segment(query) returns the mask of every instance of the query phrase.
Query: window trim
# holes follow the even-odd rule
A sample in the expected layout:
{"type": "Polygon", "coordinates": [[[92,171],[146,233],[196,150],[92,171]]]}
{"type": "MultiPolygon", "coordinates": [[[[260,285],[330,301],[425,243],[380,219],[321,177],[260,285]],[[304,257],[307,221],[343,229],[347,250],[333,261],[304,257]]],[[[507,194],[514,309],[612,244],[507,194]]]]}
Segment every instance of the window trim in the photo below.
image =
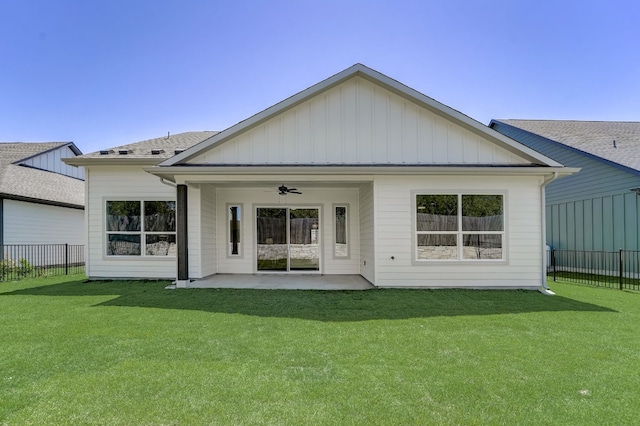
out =
{"type": "Polygon", "coordinates": [[[508,237],[509,231],[508,190],[481,190],[447,189],[423,189],[425,190],[411,190],[411,215],[412,245],[412,265],[421,266],[439,264],[464,264],[485,265],[508,264],[509,254],[508,237]],[[424,233],[424,231],[417,231],[417,206],[416,199],[418,195],[456,195],[458,198],[458,230],[454,231],[434,231],[428,233],[435,234],[455,234],[456,238],[458,259],[418,259],[418,232],[424,233]],[[485,231],[475,232],[462,230],[462,195],[501,195],[503,198],[503,231],[485,231]],[[502,259],[463,259],[463,235],[478,233],[493,235],[502,235],[502,259]]]}
{"type": "Polygon", "coordinates": [[[146,254],[146,235],[160,235],[171,234],[176,236],[176,247],[177,245],[177,231],[144,231],[144,202],[172,202],[176,203],[176,216],[177,214],[177,203],[175,198],[165,197],[142,197],[120,196],[110,196],[102,198],[102,212],[103,216],[102,227],[103,249],[103,260],[136,260],[140,259],[151,260],[164,260],[168,259],[175,260],[177,257],[177,249],[175,255],[170,255],[162,256],[146,254]],[[136,201],[140,203],[141,213],[141,231],[108,231],[107,220],[107,202],[117,202],[118,201],[136,201]],[[140,255],[108,255],[108,248],[109,240],[108,236],[113,234],[132,235],[140,235],[141,246],[140,255]]]}
{"type": "Polygon", "coordinates": [[[332,213],[333,233],[331,241],[333,242],[332,255],[333,259],[340,260],[346,260],[351,259],[351,242],[350,233],[351,229],[350,224],[350,203],[332,203],[332,213]],[[347,254],[343,256],[336,255],[337,234],[336,217],[336,209],[339,207],[345,207],[345,234],[347,250],[347,254]]]}

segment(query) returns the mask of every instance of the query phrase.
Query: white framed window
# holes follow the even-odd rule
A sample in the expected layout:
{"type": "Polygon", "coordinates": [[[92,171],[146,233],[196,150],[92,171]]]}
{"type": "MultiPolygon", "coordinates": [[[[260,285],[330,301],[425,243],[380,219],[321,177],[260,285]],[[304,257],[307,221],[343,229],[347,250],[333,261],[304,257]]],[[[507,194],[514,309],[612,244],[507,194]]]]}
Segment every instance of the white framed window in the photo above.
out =
{"type": "Polygon", "coordinates": [[[139,200],[107,200],[105,205],[106,213],[106,256],[176,256],[176,201],[139,200]]]}
{"type": "Polygon", "coordinates": [[[334,258],[349,258],[349,222],[348,218],[349,210],[349,205],[339,205],[333,205],[334,223],[334,228],[335,232],[334,237],[334,258]]]}
{"type": "Polygon", "coordinates": [[[505,233],[504,194],[471,194],[459,193],[437,194],[417,193],[415,197],[415,261],[488,261],[505,260],[505,233]]]}

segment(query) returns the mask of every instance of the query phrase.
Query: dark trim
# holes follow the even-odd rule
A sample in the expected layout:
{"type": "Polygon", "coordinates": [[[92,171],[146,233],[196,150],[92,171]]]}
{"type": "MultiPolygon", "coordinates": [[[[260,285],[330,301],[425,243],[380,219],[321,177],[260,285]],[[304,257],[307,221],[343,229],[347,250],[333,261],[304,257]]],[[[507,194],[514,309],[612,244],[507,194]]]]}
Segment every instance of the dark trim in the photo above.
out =
{"type": "Polygon", "coordinates": [[[177,221],[176,219],[177,243],[177,252],[178,272],[177,277],[178,281],[184,281],[189,279],[188,266],[188,258],[187,217],[188,213],[187,208],[187,185],[180,184],[176,186],[177,198],[176,209],[177,221]]]}
{"type": "Polygon", "coordinates": [[[84,210],[84,206],[75,204],[60,202],[56,201],[39,199],[35,198],[21,196],[12,194],[0,193],[0,197],[6,199],[25,202],[38,204],[49,205],[60,207],[70,208],[75,209],[84,210]]]}
{"type": "Polygon", "coordinates": [[[11,164],[16,164],[21,162],[26,161],[39,156],[43,154],[47,154],[48,153],[64,147],[69,147],[76,155],[82,155],[82,152],[77,148],[73,142],[52,142],[55,143],[60,143],[61,145],[51,148],[18,160],[15,161],[11,164]]]}

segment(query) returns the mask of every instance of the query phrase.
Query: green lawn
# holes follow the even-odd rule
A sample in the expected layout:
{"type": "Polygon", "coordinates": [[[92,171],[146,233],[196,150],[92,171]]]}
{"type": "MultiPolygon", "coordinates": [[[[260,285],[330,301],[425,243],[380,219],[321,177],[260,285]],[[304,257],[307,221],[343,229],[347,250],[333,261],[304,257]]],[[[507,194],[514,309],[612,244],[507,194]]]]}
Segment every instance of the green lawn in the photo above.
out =
{"type": "Polygon", "coordinates": [[[165,282],[86,282],[78,275],[0,284],[0,424],[249,424],[364,424],[541,425],[638,424],[640,389],[640,293],[551,282],[555,297],[525,291],[415,290],[375,290],[360,292],[229,290],[164,290],[165,282]]]}

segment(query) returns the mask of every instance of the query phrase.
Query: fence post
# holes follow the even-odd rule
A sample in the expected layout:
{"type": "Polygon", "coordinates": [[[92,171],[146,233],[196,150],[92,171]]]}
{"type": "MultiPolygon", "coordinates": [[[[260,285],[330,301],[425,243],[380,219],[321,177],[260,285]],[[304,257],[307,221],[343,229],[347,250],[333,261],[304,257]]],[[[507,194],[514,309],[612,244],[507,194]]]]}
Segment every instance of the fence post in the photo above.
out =
{"type": "Polygon", "coordinates": [[[555,282],[557,281],[556,276],[556,263],[555,248],[552,248],[551,253],[551,257],[553,272],[553,281],[555,282]]]}
{"type": "Polygon", "coordinates": [[[69,269],[68,249],[68,243],[65,243],[65,275],[68,275],[69,269]]]}
{"type": "Polygon", "coordinates": [[[622,290],[623,290],[623,251],[620,247],[619,252],[619,289],[622,290]]]}

